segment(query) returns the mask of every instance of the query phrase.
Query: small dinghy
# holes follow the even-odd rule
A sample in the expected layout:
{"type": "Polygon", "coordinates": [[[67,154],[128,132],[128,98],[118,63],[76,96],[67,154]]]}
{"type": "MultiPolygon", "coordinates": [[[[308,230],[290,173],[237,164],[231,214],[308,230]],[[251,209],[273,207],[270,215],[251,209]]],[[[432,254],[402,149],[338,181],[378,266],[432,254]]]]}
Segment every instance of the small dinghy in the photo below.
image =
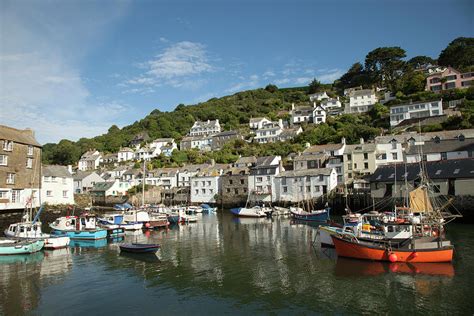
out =
{"type": "Polygon", "coordinates": [[[133,243],[129,244],[123,244],[119,245],[121,252],[140,253],[153,253],[159,250],[160,246],[159,244],[148,244],[136,243],[133,243]]]}

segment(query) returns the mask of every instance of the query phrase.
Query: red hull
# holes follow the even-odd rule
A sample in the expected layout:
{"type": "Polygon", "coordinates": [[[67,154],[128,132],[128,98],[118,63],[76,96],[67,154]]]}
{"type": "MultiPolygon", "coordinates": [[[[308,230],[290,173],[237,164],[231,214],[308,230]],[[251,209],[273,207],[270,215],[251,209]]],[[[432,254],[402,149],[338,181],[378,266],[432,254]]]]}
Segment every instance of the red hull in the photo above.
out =
{"type": "Polygon", "coordinates": [[[453,257],[453,246],[436,249],[406,250],[393,249],[389,252],[388,250],[376,247],[376,246],[373,247],[346,240],[335,236],[331,236],[338,256],[345,257],[369,260],[382,261],[390,261],[389,256],[395,253],[397,262],[451,262],[453,257]]]}

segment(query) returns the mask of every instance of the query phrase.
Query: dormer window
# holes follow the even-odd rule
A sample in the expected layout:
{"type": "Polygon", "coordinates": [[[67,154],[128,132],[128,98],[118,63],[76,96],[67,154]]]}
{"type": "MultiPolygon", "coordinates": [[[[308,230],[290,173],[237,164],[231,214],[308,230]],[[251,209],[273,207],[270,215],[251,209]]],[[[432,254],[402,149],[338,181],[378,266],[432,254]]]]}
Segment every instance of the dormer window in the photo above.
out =
{"type": "Polygon", "coordinates": [[[465,136],[462,134],[461,133],[458,137],[459,142],[460,141],[464,141],[465,140],[465,136]]]}
{"type": "Polygon", "coordinates": [[[13,141],[9,140],[4,140],[3,143],[3,150],[6,151],[12,151],[13,149],[13,141]]]}
{"type": "Polygon", "coordinates": [[[436,136],[435,138],[434,136],[434,142],[436,143],[440,143],[440,139],[441,141],[440,137],[436,136]]]}

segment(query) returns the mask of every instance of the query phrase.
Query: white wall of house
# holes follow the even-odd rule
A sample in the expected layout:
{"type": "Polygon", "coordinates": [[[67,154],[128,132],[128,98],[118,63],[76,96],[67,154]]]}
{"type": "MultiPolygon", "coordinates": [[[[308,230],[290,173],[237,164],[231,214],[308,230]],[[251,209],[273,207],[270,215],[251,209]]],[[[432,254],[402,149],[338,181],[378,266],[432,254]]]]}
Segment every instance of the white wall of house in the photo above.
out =
{"type": "Polygon", "coordinates": [[[286,174],[284,173],[275,178],[275,186],[277,189],[278,197],[278,201],[285,202],[301,202],[305,200],[320,198],[320,197],[336,188],[337,184],[337,174],[335,169],[332,170],[330,175],[304,175],[291,177],[285,176],[280,176],[286,174]]]}
{"type": "Polygon", "coordinates": [[[376,93],[364,90],[358,90],[350,94],[349,103],[347,103],[346,110],[345,108],[346,113],[361,113],[369,111],[370,107],[374,105],[377,101],[376,93]],[[360,91],[366,91],[363,93],[360,91]]]}
{"type": "Polygon", "coordinates": [[[0,210],[5,210],[24,209],[30,200],[32,207],[40,207],[39,188],[20,189],[2,188],[0,186],[0,200],[2,201],[0,204],[0,210]]]}
{"type": "Polygon", "coordinates": [[[309,95],[310,101],[320,101],[324,99],[328,99],[329,97],[325,91],[323,92],[316,93],[309,95]]]}
{"type": "Polygon", "coordinates": [[[322,106],[318,106],[313,110],[312,115],[313,115],[312,120],[314,124],[318,124],[325,123],[327,114],[325,109],[322,106]]]}
{"type": "Polygon", "coordinates": [[[112,186],[105,192],[105,196],[117,196],[124,195],[131,187],[129,183],[124,181],[116,180],[112,186]]]}
{"type": "Polygon", "coordinates": [[[43,176],[42,178],[41,201],[47,203],[51,205],[66,204],[74,204],[74,182],[72,177],[59,177],[43,176]]]}
{"type": "Polygon", "coordinates": [[[158,176],[148,177],[145,179],[145,183],[149,185],[160,186],[164,188],[165,189],[169,189],[177,187],[177,176],[165,175],[167,176],[158,176]]]}
{"type": "Polygon", "coordinates": [[[120,162],[125,161],[129,161],[134,159],[135,157],[135,153],[133,151],[129,150],[125,150],[123,151],[119,151],[118,154],[118,161],[120,162]]]}
{"type": "Polygon", "coordinates": [[[439,101],[422,102],[411,104],[407,104],[392,106],[390,109],[390,126],[396,126],[405,120],[416,118],[423,118],[441,115],[443,114],[442,100],[437,100],[439,101]]]}
{"type": "Polygon", "coordinates": [[[266,118],[262,118],[259,120],[252,120],[249,123],[250,130],[251,129],[260,129],[264,126],[263,125],[271,123],[272,122],[268,119],[266,118]]]}
{"type": "Polygon", "coordinates": [[[403,154],[403,148],[402,143],[396,141],[392,141],[388,143],[376,143],[376,166],[382,165],[386,165],[386,164],[403,162],[404,159],[403,154]]]}
{"type": "Polygon", "coordinates": [[[220,184],[220,180],[221,182],[220,176],[195,176],[190,179],[191,187],[190,196],[191,194],[191,203],[215,203],[216,201],[215,196],[219,194],[220,184]]]}

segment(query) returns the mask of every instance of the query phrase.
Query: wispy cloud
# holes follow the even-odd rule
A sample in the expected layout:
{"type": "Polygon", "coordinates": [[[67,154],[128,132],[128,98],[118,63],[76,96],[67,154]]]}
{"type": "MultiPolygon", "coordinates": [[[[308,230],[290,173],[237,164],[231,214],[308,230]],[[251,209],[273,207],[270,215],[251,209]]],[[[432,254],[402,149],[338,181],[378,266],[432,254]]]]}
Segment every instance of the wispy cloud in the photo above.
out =
{"type": "Polygon", "coordinates": [[[166,85],[179,88],[195,89],[205,83],[205,79],[196,80],[196,77],[207,73],[214,72],[217,68],[211,64],[205,45],[199,43],[187,41],[183,41],[169,46],[151,60],[139,64],[139,68],[144,68],[145,72],[131,79],[125,81],[120,84],[123,86],[154,86],[156,87],[166,85]]]}
{"type": "Polygon", "coordinates": [[[234,84],[232,86],[225,90],[225,92],[230,93],[232,93],[240,91],[246,89],[250,89],[258,87],[260,85],[259,76],[255,74],[254,74],[247,77],[241,77],[242,81],[234,84]]]}
{"type": "Polygon", "coordinates": [[[92,96],[85,83],[90,80],[83,77],[78,69],[76,61],[81,58],[83,53],[77,53],[76,47],[86,47],[90,49],[95,41],[103,35],[103,27],[120,17],[124,9],[122,3],[115,7],[105,7],[110,17],[106,20],[93,18],[99,13],[96,7],[81,6],[81,10],[68,6],[69,12],[58,12],[56,6],[40,5],[33,2],[21,2],[14,5],[4,5],[0,14],[0,18],[5,28],[1,28],[2,46],[0,52],[0,68],[2,73],[0,79],[0,121],[4,124],[19,128],[31,127],[35,130],[38,140],[43,143],[57,141],[63,138],[75,139],[97,135],[106,131],[117,117],[129,109],[126,105],[114,100],[99,100],[92,96]],[[30,16],[40,17],[33,21],[30,16]],[[70,28],[73,24],[78,28],[70,28]],[[91,32],[91,28],[97,31],[91,32]],[[68,19],[63,18],[67,15],[68,19]]]}

